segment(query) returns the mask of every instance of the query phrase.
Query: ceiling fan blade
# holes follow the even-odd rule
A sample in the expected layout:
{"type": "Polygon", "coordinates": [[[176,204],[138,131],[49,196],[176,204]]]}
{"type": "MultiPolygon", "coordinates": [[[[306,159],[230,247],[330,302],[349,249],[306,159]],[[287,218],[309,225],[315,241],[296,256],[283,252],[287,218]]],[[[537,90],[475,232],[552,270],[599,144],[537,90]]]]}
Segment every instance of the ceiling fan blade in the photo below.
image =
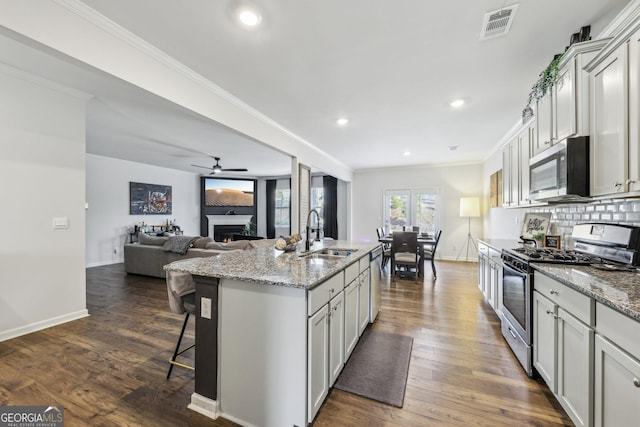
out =
{"type": "Polygon", "coordinates": [[[197,165],[191,164],[191,166],[196,167],[207,169],[211,170],[213,168],[209,167],[206,167],[197,165]]]}
{"type": "Polygon", "coordinates": [[[222,171],[239,172],[246,172],[249,170],[245,168],[223,168],[222,171]]]}

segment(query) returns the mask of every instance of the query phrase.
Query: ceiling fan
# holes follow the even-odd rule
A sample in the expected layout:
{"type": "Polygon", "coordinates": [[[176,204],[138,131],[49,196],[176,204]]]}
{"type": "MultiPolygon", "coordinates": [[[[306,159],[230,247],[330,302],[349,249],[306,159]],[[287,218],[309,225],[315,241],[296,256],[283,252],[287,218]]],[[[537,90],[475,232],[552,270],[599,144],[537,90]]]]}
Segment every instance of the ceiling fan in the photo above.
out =
{"type": "Polygon", "coordinates": [[[245,168],[227,168],[223,169],[219,164],[219,162],[221,158],[219,157],[211,156],[216,160],[216,164],[212,167],[208,167],[196,165],[192,164],[191,166],[207,169],[213,171],[209,174],[218,174],[222,172],[245,172],[249,171],[245,168]]]}

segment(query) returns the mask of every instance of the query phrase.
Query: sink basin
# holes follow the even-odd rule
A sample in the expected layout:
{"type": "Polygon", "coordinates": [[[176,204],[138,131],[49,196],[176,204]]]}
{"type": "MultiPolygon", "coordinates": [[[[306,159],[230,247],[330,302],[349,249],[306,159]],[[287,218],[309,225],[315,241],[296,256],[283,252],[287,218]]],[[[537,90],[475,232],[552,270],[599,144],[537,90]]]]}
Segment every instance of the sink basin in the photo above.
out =
{"type": "Polygon", "coordinates": [[[358,249],[342,249],[324,248],[324,249],[316,251],[301,255],[301,257],[307,258],[318,259],[335,259],[347,257],[358,249]]]}

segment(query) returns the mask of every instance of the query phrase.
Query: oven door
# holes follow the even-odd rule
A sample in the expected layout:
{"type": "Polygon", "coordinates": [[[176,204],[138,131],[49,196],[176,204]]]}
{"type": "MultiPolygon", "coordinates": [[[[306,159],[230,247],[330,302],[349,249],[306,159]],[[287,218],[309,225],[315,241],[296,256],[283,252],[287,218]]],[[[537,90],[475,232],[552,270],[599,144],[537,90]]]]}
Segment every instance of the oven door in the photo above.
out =
{"type": "Polygon", "coordinates": [[[515,269],[506,264],[503,264],[503,285],[502,289],[503,295],[503,314],[510,322],[527,345],[531,345],[532,338],[531,329],[531,301],[530,274],[515,269]]]}

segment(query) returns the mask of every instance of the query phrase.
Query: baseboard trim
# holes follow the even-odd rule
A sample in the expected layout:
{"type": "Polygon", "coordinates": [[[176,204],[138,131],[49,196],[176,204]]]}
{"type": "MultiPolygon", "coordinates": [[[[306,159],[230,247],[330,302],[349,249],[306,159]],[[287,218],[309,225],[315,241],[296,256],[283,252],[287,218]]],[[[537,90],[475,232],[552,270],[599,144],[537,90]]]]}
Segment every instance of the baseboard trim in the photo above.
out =
{"type": "Polygon", "coordinates": [[[0,342],[45,329],[89,316],[87,308],[79,311],[59,316],[12,329],[5,331],[0,331],[0,342]]]}
{"type": "Polygon", "coordinates": [[[208,417],[212,419],[216,419],[220,416],[219,409],[219,402],[206,397],[194,392],[191,396],[191,403],[187,407],[192,410],[203,415],[208,417]]]}
{"type": "Polygon", "coordinates": [[[124,263],[124,257],[123,259],[115,261],[115,263],[113,260],[107,261],[100,261],[96,262],[88,263],[85,264],[85,268],[89,268],[103,266],[109,265],[120,264],[124,263]]]}

